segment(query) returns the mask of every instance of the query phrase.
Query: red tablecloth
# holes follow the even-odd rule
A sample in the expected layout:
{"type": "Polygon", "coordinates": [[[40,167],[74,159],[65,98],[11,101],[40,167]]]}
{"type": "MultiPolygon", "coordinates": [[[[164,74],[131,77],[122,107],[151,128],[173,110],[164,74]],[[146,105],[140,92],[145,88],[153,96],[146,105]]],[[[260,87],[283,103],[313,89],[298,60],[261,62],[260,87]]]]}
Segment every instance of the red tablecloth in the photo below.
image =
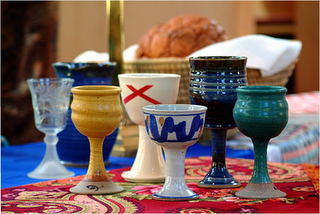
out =
{"type": "Polygon", "coordinates": [[[79,176],[71,178],[49,181],[10,188],[2,189],[2,200],[1,204],[2,210],[1,214],[10,213],[319,213],[319,166],[305,164],[301,165],[270,162],[268,163],[269,173],[272,180],[278,189],[287,193],[287,197],[267,200],[243,199],[235,197],[235,192],[246,186],[251,177],[253,166],[253,160],[245,159],[226,159],[229,170],[238,181],[242,182],[242,188],[226,189],[206,189],[197,187],[196,182],[203,178],[211,164],[211,157],[202,156],[197,158],[187,158],[185,170],[187,184],[192,190],[200,195],[200,199],[192,201],[172,202],[157,201],[152,199],[151,195],[162,187],[163,183],[130,183],[122,179],[121,173],[129,168],[113,170],[109,172],[115,182],[119,185],[123,186],[125,190],[123,192],[111,195],[78,195],[69,192],[69,188],[75,185],[81,180],[83,176],[79,176]]]}

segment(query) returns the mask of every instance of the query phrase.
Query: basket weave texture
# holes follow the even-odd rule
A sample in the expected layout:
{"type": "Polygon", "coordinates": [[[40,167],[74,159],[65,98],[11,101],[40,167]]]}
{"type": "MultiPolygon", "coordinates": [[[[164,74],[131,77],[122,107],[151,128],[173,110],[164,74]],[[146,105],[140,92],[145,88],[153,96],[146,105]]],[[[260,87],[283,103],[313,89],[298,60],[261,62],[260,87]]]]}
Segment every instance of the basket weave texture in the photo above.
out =
{"type": "MultiPolygon", "coordinates": [[[[189,89],[190,77],[189,79],[190,67],[189,60],[185,58],[177,58],[169,57],[167,58],[137,59],[139,60],[131,61],[124,62],[123,71],[125,73],[172,73],[181,75],[180,81],[178,98],[176,103],[183,104],[189,104],[189,89]]],[[[247,77],[247,81],[248,85],[264,85],[281,86],[285,87],[289,80],[298,61],[298,58],[292,62],[290,66],[283,70],[273,75],[265,77],[261,77],[261,72],[257,69],[246,68],[247,77]]]]}

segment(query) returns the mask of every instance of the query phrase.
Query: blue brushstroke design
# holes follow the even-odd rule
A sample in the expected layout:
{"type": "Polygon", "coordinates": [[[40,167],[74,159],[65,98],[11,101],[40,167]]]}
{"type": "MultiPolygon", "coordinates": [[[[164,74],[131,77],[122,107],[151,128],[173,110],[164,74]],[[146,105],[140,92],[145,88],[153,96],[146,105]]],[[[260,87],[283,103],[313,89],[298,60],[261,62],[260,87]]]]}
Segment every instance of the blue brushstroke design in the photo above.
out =
{"type": "Polygon", "coordinates": [[[154,140],[158,142],[169,142],[168,139],[168,134],[171,133],[175,132],[177,140],[174,141],[177,142],[184,142],[196,139],[197,138],[192,138],[197,131],[202,127],[204,123],[204,119],[202,118],[201,120],[200,115],[196,115],[193,119],[192,121],[190,130],[188,134],[186,132],[186,121],[182,121],[176,125],[174,123],[174,119],[171,117],[167,117],[164,122],[164,124],[161,131],[161,135],[159,134],[157,124],[157,120],[155,116],[151,114],[149,116],[150,123],[150,127],[149,128],[146,120],[145,120],[147,132],[149,134],[150,129],[154,140]]]}

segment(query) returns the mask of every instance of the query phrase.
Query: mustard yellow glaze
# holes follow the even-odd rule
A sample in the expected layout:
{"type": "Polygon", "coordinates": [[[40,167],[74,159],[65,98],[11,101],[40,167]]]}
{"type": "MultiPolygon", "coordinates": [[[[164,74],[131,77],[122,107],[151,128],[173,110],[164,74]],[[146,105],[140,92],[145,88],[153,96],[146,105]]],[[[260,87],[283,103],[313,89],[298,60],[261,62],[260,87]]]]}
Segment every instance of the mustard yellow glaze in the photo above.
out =
{"type": "Polygon", "coordinates": [[[108,180],[108,176],[106,172],[103,160],[102,147],[104,138],[115,130],[119,125],[122,118],[122,109],[120,103],[120,98],[121,88],[114,86],[102,86],[98,85],[94,86],[90,85],[91,86],[78,86],[71,89],[73,96],[73,100],[71,106],[72,111],[71,118],[78,131],[89,138],[90,144],[90,159],[88,171],[84,179],[86,181],[103,181],[108,180]]]}

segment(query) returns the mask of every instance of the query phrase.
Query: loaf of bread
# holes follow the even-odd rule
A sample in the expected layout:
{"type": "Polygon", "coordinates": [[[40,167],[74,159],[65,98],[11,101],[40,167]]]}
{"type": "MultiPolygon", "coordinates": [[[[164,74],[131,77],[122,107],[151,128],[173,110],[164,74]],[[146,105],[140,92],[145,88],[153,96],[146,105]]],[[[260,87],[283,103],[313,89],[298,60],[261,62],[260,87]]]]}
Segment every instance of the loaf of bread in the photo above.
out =
{"type": "Polygon", "coordinates": [[[171,57],[186,57],[195,51],[211,44],[226,40],[227,36],[223,27],[216,22],[216,21],[203,16],[189,15],[185,15],[176,17],[163,24],[158,24],[153,27],[145,34],[140,39],[136,53],[136,58],[148,58],[171,57]]]}

